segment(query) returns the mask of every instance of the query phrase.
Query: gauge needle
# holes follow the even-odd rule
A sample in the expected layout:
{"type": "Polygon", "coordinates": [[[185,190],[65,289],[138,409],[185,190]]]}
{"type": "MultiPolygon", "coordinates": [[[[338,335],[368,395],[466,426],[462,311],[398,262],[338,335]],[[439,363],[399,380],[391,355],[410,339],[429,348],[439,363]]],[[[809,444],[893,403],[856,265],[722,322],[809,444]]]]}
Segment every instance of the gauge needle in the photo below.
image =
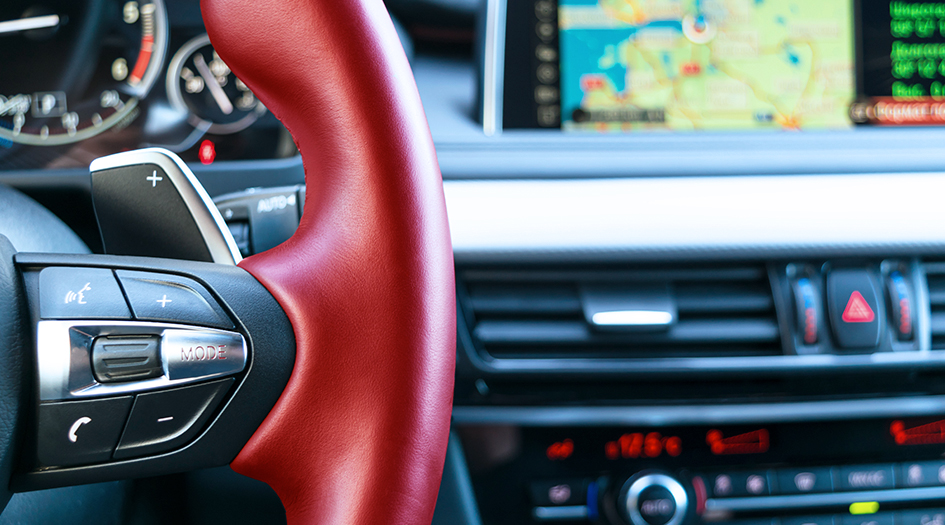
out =
{"type": "Polygon", "coordinates": [[[214,99],[217,103],[224,114],[229,116],[233,111],[233,106],[215,77],[211,72],[203,57],[200,53],[195,53],[193,61],[200,75],[204,80],[214,99]]]}
{"type": "Polygon", "coordinates": [[[55,15],[49,15],[11,20],[0,22],[0,35],[24,31],[39,29],[50,28],[59,25],[60,21],[60,16],[55,15]]]}

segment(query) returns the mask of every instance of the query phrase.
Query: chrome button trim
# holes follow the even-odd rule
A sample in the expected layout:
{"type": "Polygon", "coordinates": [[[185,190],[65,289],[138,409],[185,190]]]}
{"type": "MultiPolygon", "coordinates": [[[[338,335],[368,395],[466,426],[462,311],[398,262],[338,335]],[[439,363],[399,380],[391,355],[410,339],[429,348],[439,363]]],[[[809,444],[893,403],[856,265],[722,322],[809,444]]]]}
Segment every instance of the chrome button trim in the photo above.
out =
{"type": "Polygon", "coordinates": [[[37,325],[37,360],[41,401],[65,400],[148,391],[236,374],[244,370],[248,359],[247,344],[242,335],[234,332],[168,323],[109,321],[40,321],[37,325]],[[123,335],[156,335],[162,338],[161,351],[164,376],[147,380],[104,384],[95,381],[91,365],[91,349],[93,340],[100,336],[118,336],[123,335]]]}

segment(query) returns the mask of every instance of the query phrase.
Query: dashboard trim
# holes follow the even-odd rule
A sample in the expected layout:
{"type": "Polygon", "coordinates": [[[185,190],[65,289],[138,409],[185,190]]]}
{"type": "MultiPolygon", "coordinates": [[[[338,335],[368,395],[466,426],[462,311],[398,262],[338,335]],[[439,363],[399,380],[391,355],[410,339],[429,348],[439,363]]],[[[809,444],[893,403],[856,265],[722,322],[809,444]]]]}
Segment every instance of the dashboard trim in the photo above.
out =
{"type": "Polygon", "coordinates": [[[507,6],[505,0],[487,0],[485,11],[485,23],[482,80],[482,128],[485,135],[490,136],[502,133],[504,75],[505,33],[506,14],[507,6]]]}
{"type": "Polygon", "coordinates": [[[485,406],[454,406],[452,416],[455,425],[498,424],[527,426],[531,427],[636,425],[653,427],[700,424],[775,423],[812,421],[827,421],[893,417],[898,418],[945,414],[945,395],[853,400],[715,405],[670,405],[586,407],[576,406],[529,406],[507,407],[485,406]]]}
{"type": "Polygon", "coordinates": [[[446,181],[445,190],[456,262],[517,262],[525,260],[692,259],[774,256],[794,257],[878,253],[889,256],[916,251],[944,253],[945,231],[937,226],[945,222],[945,211],[937,197],[945,192],[945,176],[941,173],[892,173],[888,174],[632,178],[602,179],[446,181]]]}
{"type": "Polygon", "coordinates": [[[739,498],[710,498],[705,501],[706,512],[713,512],[783,510],[790,508],[814,508],[818,507],[848,505],[852,503],[865,501],[882,503],[891,502],[914,502],[940,500],[945,498],[945,487],[924,487],[920,488],[910,488],[834,493],[792,495],[788,496],[774,496],[739,498]]]}

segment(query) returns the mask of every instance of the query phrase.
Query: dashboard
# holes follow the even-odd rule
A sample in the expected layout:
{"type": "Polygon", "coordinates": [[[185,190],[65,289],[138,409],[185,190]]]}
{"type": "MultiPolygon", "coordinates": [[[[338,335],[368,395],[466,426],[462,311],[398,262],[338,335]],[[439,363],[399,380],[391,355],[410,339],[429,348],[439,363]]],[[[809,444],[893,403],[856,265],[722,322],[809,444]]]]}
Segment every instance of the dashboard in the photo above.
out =
{"type": "MultiPolygon", "coordinates": [[[[458,346],[452,436],[434,524],[689,525],[704,523],[771,525],[931,525],[945,522],[945,210],[943,84],[945,4],[905,0],[504,0],[387,2],[401,23],[443,173],[457,275],[458,346]]],[[[0,61],[0,93],[0,180],[44,204],[74,229],[94,253],[103,250],[91,203],[88,163],[99,155],[158,145],[181,154],[213,197],[245,256],[272,247],[291,235],[302,215],[304,168],[286,131],[225,68],[207,45],[196,2],[64,2],[71,23],[0,33],[0,61]],[[102,10],[93,45],[83,49],[78,24],[91,5],[102,10]],[[84,72],[70,72],[64,50],[85,53],[84,72]],[[25,50],[34,31],[48,75],[25,50]]],[[[206,498],[188,506],[191,522],[274,522],[281,517],[271,494],[220,473],[199,472],[188,477],[137,482],[154,499],[173,497],[180,483],[203,489],[206,498]]],[[[3,19],[50,25],[49,14],[2,7],[3,19]]]]}
{"type": "Polygon", "coordinates": [[[0,83],[0,166],[4,169],[68,168],[87,165],[94,158],[112,152],[152,146],[173,150],[189,161],[209,164],[216,160],[230,160],[291,157],[297,153],[288,134],[216,55],[203,29],[199,8],[195,3],[155,1],[48,2],[39,7],[29,2],[5,2],[2,13],[0,64],[5,72],[0,83]]]}

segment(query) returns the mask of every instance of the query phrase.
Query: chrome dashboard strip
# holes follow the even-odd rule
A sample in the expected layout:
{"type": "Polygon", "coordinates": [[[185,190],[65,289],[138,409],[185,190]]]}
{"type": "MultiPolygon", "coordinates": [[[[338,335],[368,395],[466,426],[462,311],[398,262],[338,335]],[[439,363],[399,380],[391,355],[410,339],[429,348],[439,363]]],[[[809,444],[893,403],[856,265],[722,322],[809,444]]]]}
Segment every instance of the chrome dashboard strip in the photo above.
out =
{"type": "Polygon", "coordinates": [[[895,489],[838,493],[811,494],[744,498],[707,499],[705,503],[706,511],[716,512],[733,511],[754,511],[777,510],[800,508],[810,508],[828,506],[844,506],[858,502],[876,502],[880,503],[895,502],[914,502],[940,500],[945,499],[945,487],[928,487],[924,488],[895,489]]]}
{"type": "Polygon", "coordinates": [[[505,37],[506,13],[507,8],[506,0],[487,0],[486,6],[485,35],[484,40],[482,83],[482,121],[484,135],[491,136],[502,132],[504,75],[505,37]]]}
{"type": "Polygon", "coordinates": [[[452,414],[454,424],[497,424],[531,426],[621,426],[625,425],[662,426],[698,424],[777,423],[808,421],[824,421],[895,417],[908,417],[945,414],[945,396],[913,397],[827,401],[715,405],[666,405],[589,407],[567,406],[535,406],[513,407],[481,406],[454,406],[452,414]]]}
{"type": "Polygon", "coordinates": [[[824,255],[904,252],[919,249],[945,251],[945,210],[940,197],[945,191],[945,175],[938,173],[888,174],[631,178],[564,180],[453,180],[444,184],[455,256],[458,262],[543,260],[616,259],[719,258],[755,255],[796,257],[824,255]]]}

